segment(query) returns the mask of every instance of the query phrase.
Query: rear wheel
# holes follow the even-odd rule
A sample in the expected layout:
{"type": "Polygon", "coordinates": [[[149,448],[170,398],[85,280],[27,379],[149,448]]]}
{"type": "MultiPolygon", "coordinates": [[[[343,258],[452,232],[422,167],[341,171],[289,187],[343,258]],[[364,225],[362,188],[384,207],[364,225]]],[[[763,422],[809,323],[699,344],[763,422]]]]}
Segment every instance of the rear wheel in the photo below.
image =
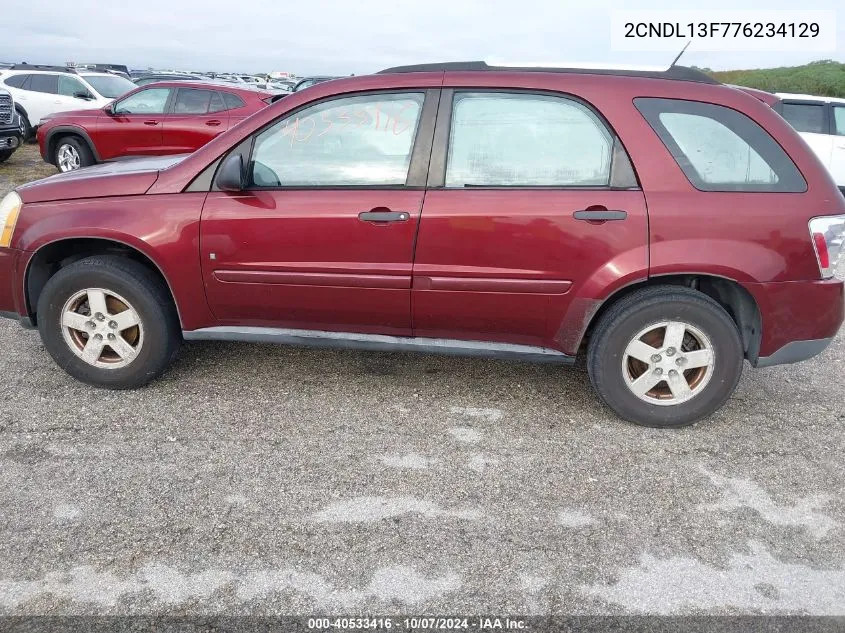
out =
{"type": "Polygon", "coordinates": [[[673,427],[688,425],[711,414],[721,407],[734,391],[741,375],[744,352],[736,324],[724,308],[706,295],[684,287],[660,286],[637,291],[622,299],[602,316],[592,335],[588,351],[588,370],[594,387],[605,402],[624,419],[644,426],[673,427]]]}
{"type": "Polygon", "coordinates": [[[89,384],[114,389],[138,388],[161,374],[175,357],[181,342],[179,323],[176,311],[166,287],[154,273],[136,261],[114,256],[98,256],[84,259],[63,268],[48,281],[38,301],[37,321],[42,341],[57,364],[74,377],[89,384]]]}
{"type": "Polygon", "coordinates": [[[67,136],[59,139],[55,144],[53,160],[54,164],[63,172],[73,171],[88,166],[95,164],[93,154],[85,141],[75,136],[67,136]]]}

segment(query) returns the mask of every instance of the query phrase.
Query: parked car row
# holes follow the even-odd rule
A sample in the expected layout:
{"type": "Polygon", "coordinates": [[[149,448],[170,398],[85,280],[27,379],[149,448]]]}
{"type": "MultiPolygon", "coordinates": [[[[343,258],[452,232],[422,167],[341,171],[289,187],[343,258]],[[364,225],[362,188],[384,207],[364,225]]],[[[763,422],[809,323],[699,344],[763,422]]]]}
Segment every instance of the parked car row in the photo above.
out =
{"type": "MultiPolygon", "coordinates": [[[[844,318],[843,283],[835,277],[845,228],[845,202],[827,171],[793,128],[769,106],[696,70],[674,66],[666,71],[504,68],[468,63],[393,68],[376,75],[322,83],[267,105],[188,156],[151,157],[96,166],[21,186],[0,204],[0,313],[39,330],[44,346],[60,367],[84,382],[107,388],[135,388],[155,378],[171,364],[183,340],[221,339],[377,350],[406,350],[568,364],[584,352],[590,379],[600,397],[623,418],[649,426],[679,426],[697,421],[720,408],[736,389],[745,359],[758,368],[815,357],[830,344],[844,318]]],[[[96,116],[108,136],[125,124],[131,144],[143,130],[163,135],[182,104],[196,116],[223,118],[210,104],[227,105],[223,90],[187,94],[176,84],[143,87],[96,116]]],[[[49,120],[39,136],[46,143],[49,120]]]]}

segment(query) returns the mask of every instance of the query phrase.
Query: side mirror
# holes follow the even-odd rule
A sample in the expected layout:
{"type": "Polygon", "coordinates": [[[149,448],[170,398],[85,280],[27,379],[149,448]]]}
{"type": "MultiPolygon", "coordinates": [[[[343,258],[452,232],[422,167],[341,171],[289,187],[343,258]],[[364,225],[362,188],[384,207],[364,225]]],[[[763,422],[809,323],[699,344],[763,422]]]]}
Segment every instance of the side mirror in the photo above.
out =
{"type": "Polygon", "coordinates": [[[110,116],[114,116],[115,114],[114,104],[112,103],[111,103],[103,107],[103,111],[108,115],[110,116]]]}
{"type": "Polygon", "coordinates": [[[218,189],[229,192],[238,192],[244,190],[243,159],[241,153],[233,153],[226,158],[221,165],[216,176],[215,183],[218,189]]]}
{"type": "Polygon", "coordinates": [[[76,98],[88,101],[93,100],[94,98],[91,94],[87,92],[79,91],[80,92],[75,92],[73,96],[76,98]]]}

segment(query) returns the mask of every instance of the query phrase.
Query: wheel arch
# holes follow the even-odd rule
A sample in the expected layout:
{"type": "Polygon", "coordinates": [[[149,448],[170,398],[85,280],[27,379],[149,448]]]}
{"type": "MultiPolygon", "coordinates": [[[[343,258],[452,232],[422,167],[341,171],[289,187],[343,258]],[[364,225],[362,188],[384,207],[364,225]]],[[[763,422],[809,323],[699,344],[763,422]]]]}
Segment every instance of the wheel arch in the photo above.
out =
{"type": "Polygon", "coordinates": [[[46,155],[51,163],[53,164],[56,143],[62,138],[66,136],[76,136],[86,143],[96,162],[101,162],[101,159],[94,143],[87,131],[81,127],[73,125],[61,125],[50,129],[47,133],[45,139],[45,145],[46,155]]]}
{"type": "Polygon", "coordinates": [[[737,325],[743,345],[745,356],[752,364],[758,359],[762,335],[762,316],[758,305],[751,293],[739,282],[734,279],[710,274],[696,273],[654,275],[645,280],[640,280],[617,289],[603,300],[594,304],[592,312],[588,319],[584,319],[585,325],[577,342],[579,349],[587,342],[597,323],[612,305],[631,293],[642,288],[664,285],[676,285],[694,289],[713,299],[725,309],[737,325]]]}
{"type": "Polygon", "coordinates": [[[180,324],[182,320],[179,305],[172,287],[161,267],[150,255],[137,246],[113,237],[65,237],[40,245],[29,260],[24,275],[24,295],[26,312],[32,325],[37,325],[37,306],[40,295],[50,278],[60,269],[76,261],[95,255],[112,254],[127,257],[141,263],[153,272],[164,282],[179,317],[180,324]]]}

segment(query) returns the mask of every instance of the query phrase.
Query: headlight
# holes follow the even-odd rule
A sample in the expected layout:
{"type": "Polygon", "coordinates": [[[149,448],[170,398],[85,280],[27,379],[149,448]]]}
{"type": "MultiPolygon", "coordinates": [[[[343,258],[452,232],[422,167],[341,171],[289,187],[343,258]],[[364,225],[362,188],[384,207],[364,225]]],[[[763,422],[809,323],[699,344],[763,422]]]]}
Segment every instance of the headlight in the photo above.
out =
{"type": "Polygon", "coordinates": [[[15,227],[22,204],[22,200],[17,193],[13,191],[4,197],[0,204],[0,226],[2,226],[2,232],[0,232],[0,247],[8,247],[10,246],[15,227]]]}

